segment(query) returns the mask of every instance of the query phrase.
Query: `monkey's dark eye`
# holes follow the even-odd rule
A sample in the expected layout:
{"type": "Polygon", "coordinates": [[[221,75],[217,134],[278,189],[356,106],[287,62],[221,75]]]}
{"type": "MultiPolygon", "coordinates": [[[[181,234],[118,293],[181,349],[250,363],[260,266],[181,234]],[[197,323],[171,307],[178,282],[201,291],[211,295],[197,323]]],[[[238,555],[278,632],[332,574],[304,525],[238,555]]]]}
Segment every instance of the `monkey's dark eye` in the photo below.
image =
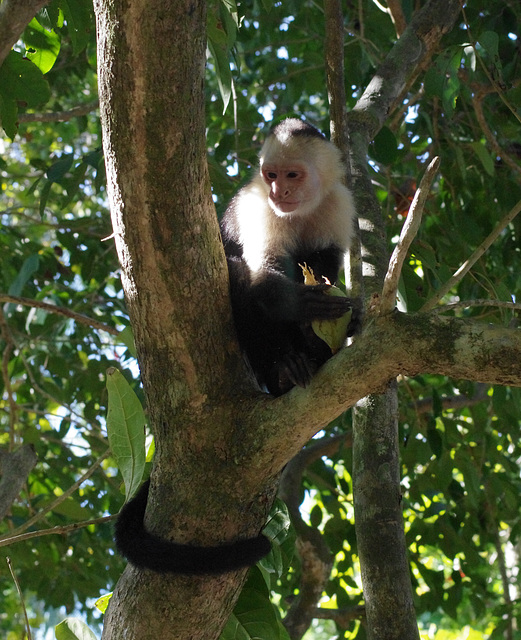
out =
{"type": "Polygon", "coordinates": [[[277,173],[275,172],[266,172],[266,177],[270,180],[276,180],[277,178],[277,173]]]}
{"type": "Polygon", "coordinates": [[[287,173],[287,177],[291,179],[297,178],[299,176],[298,172],[292,171],[287,173]]]}

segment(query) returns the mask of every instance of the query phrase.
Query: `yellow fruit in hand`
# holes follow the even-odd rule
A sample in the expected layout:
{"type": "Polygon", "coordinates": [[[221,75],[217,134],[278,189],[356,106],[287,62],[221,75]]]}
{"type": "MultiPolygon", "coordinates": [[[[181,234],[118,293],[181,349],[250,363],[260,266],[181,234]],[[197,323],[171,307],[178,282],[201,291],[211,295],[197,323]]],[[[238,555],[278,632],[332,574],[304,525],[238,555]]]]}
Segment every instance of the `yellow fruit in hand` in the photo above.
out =
{"type": "MultiPolygon", "coordinates": [[[[352,310],[348,310],[342,317],[332,320],[318,320],[312,321],[311,325],[313,330],[318,337],[328,344],[334,354],[342,347],[346,339],[348,327],[350,323],[352,314],[352,310]]],[[[302,269],[304,277],[304,283],[307,285],[314,285],[319,284],[314,276],[313,271],[305,265],[299,265],[302,269]]],[[[332,284],[323,294],[327,295],[347,297],[343,291],[332,284]]]]}

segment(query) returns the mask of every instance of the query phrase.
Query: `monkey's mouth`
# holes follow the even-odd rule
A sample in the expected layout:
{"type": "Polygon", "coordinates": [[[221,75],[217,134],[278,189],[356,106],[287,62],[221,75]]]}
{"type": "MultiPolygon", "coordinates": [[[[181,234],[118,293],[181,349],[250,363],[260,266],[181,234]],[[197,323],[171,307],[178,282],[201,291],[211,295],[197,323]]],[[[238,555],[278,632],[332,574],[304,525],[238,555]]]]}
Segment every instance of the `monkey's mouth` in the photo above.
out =
{"type": "Polygon", "coordinates": [[[283,213],[290,213],[296,210],[299,206],[301,202],[291,201],[276,201],[270,198],[270,202],[275,209],[283,213]]]}

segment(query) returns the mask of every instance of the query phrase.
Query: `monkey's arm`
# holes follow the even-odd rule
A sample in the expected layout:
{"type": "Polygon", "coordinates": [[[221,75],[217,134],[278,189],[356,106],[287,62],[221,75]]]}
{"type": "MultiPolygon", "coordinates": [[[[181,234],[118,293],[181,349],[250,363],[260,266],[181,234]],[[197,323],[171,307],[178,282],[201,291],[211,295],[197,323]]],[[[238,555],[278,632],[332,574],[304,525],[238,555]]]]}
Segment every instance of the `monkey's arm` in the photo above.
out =
{"type": "Polygon", "coordinates": [[[188,575],[217,574],[228,572],[253,565],[270,552],[271,546],[269,540],[263,535],[212,547],[204,547],[173,543],[148,532],[144,525],[144,520],[150,481],[146,481],[133,499],[126,503],[120,512],[115,528],[115,539],[118,552],[138,569],[148,569],[161,573],[180,573],[188,575]]]}
{"type": "Polygon", "coordinates": [[[316,285],[306,285],[292,281],[283,274],[271,269],[265,269],[256,275],[249,294],[252,302],[260,307],[265,315],[275,322],[309,322],[313,320],[332,319],[340,317],[352,307],[352,302],[349,298],[325,295],[329,285],[324,284],[316,285]]]}

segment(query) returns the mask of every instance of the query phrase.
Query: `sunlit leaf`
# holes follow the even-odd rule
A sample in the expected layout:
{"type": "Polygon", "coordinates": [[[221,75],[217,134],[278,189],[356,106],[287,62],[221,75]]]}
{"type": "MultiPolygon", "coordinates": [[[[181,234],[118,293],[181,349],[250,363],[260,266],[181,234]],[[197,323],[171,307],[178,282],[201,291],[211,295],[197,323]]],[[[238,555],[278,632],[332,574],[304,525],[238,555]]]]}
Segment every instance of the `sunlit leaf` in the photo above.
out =
{"type": "Polygon", "coordinates": [[[113,593],[112,592],[102,596],[96,600],[95,605],[100,612],[105,613],[113,593]]]}
{"type": "Polygon", "coordinates": [[[145,464],[145,415],[140,401],[122,374],[116,368],[109,368],[106,383],[108,394],[107,430],[110,446],[124,480],[127,499],[134,495],[141,483],[145,464]]]}
{"type": "Polygon", "coordinates": [[[40,70],[44,75],[53,67],[59,53],[61,44],[60,37],[55,31],[44,28],[34,17],[24,32],[23,38],[26,48],[26,55],[40,70]]]}

